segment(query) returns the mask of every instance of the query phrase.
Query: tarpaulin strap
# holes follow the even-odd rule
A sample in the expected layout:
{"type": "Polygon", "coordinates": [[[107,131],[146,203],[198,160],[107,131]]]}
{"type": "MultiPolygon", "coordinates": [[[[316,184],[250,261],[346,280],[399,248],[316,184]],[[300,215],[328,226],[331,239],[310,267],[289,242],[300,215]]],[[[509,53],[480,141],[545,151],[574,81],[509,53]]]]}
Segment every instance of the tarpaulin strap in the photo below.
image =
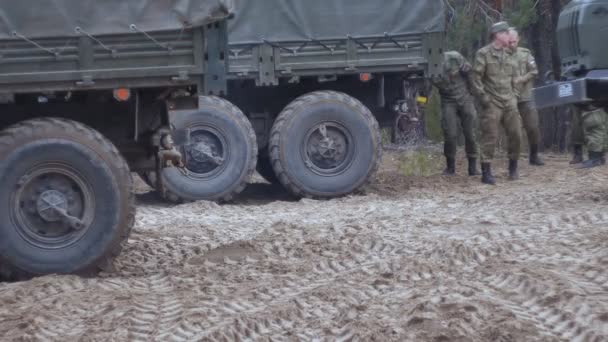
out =
{"type": "Polygon", "coordinates": [[[384,36],[390,40],[392,42],[398,47],[403,49],[408,50],[408,48],[407,46],[403,46],[393,38],[394,37],[387,33],[385,33],[384,36]]]}
{"type": "Polygon", "coordinates": [[[333,53],[335,49],[328,46],[319,40],[312,38],[310,38],[310,42],[312,42],[316,43],[320,45],[326,49],[333,53]]]}
{"type": "Polygon", "coordinates": [[[55,56],[58,57],[60,53],[59,52],[52,49],[50,49],[46,48],[34,41],[20,34],[16,31],[13,31],[13,36],[17,38],[21,39],[33,45],[38,48],[55,56]]]}
{"type": "Polygon", "coordinates": [[[117,52],[115,50],[110,48],[101,42],[101,41],[79,27],[76,27],[75,30],[76,33],[82,34],[90,38],[96,42],[103,48],[106,50],[111,52],[113,53],[117,52]]]}
{"type": "Polygon", "coordinates": [[[267,44],[272,47],[275,48],[277,48],[281,50],[284,50],[293,54],[296,54],[296,50],[294,49],[290,49],[273,43],[266,40],[267,39],[262,39],[263,43],[267,44]]]}
{"type": "Polygon", "coordinates": [[[169,44],[164,44],[160,42],[146,32],[142,30],[139,29],[135,24],[131,24],[130,27],[133,32],[137,32],[142,34],[157,45],[162,48],[166,49],[171,52],[172,48],[169,44]]]}
{"type": "Polygon", "coordinates": [[[353,41],[358,45],[363,48],[369,51],[373,48],[371,47],[366,45],[361,42],[350,35],[347,35],[347,38],[353,41]]]}

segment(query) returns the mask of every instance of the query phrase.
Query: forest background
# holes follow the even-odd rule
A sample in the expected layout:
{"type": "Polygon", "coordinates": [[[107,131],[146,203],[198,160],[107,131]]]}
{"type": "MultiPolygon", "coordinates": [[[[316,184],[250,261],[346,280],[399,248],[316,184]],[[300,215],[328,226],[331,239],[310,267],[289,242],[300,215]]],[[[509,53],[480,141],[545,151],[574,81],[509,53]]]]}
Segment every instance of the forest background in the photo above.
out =
{"type": "MultiPolygon", "coordinates": [[[[503,20],[508,21],[510,25],[519,29],[522,40],[521,46],[529,48],[535,56],[539,71],[537,85],[542,85],[554,75],[560,75],[561,71],[556,42],[555,30],[560,11],[569,1],[565,0],[444,0],[449,8],[447,44],[449,50],[456,50],[460,52],[471,62],[477,50],[487,44],[489,40],[489,28],[493,23],[503,20]]],[[[565,152],[569,144],[568,134],[571,120],[568,111],[563,108],[556,108],[540,111],[540,117],[543,148],[561,152],[565,152]]],[[[435,141],[442,141],[442,136],[440,122],[440,103],[438,97],[434,91],[426,111],[425,130],[428,138],[435,141]]]]}

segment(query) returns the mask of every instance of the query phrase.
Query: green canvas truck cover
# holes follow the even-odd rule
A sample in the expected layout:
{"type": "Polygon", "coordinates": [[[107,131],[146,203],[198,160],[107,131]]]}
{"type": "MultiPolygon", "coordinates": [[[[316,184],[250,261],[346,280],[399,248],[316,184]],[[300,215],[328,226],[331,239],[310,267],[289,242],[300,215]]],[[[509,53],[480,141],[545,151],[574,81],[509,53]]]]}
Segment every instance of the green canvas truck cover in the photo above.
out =
{"type": "Polygon", "coordinates": [[[229,40],[231,44],[256,44],[264,41],[277,42],[336,39],[343,39],[349,35],[355,38],[375,37],[386,34],[393,35],[415,34],[445,31],[446,20],[444,0],[235,0],[236,18],[229,21],[229,40]]]}
{"type": "Polygon", "coordinates": [[[35,0],[0,0],[0,40],[19,38],[33,39],[37,38],[66,37],[88,34],[93,36],[132,33],[134,29],[144,32],[166,31],[199,26],[225,18],[230,14],[233,8],[233,0],[49,0],[45,1],[35,0]]]}

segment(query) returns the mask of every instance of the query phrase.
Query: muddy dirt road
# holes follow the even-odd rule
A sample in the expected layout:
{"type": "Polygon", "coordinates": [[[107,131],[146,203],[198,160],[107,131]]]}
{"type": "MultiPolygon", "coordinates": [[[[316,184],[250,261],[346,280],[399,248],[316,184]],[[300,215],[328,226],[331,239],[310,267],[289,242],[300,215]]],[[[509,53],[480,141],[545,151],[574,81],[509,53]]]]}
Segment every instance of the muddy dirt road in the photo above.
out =
{"type": "Polygon", "coordinates": [[[566,156],[547,157],[548,166],[541,169],[523,168],[520,181],[507,183],[504,169],[499,169],[499,187],[482,186],[477,178],[434,176],[420,179],[402,177],[394,170],[399,154],[387,153],[383,170],[366,194],[332,201],[294,201],[279,193],[270,201],[263,198],[274,190],[268,185],[255,183],[235,205],[199,203],[171,207],[158,202],[149,194],[139,195],[140,206],[135,230],[114,270],[92,280],[69,276],[51,276],[20,283],[0,284],[0,340],[99,341],[122,340],[142,341],[249,340],[504,341],[607,341],[608,333],[608,167],[582,172],[568,167],[566,156]]]}

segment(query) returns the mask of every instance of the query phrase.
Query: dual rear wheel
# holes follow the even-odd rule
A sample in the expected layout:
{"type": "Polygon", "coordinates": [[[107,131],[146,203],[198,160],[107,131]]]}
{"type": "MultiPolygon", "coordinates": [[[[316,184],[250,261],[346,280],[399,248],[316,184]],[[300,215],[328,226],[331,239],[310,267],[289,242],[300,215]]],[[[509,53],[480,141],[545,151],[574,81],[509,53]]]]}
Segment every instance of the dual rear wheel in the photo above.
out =
{"type": "Polygon", "coordinates": [[[282,185],[296,196],[301,197],[326,199],[343,196],[352,193],[367,183],[378,167],[381,156],[381,142],[378,124],[370,111],[359,101],[345,94],[331,91],[319,91],[302,96],[288,105],[276,119],[272,129],[269,147],[269,159],[275,175],[282,185]]]}
{"type": "MultiPolygon", "coordinates": [[[[322,199],[343,196],[354,192],[366,183],[377,169],[381,156],[381,144],[378,124],[369,110],[357,100],[345,94],[331,91],[322,91],[308,94],[297,99],[284,109],[276,119],[271,131],[268,150],[258,156],[254,130],[243,113],[225,100],[213,97],[204,98],[198,111],[183,114],[171,122],[179,129],[188,129],[190,133],[190,144],[178,147],[185,157],[186,170],[166,169],[162,171],[165,197],[174,202],[201,200],[228,201],[244,189],[254,170],[271,183],[280,183],[295,196],[322,199]]],[[[152,171],[140,175],[151,186],[156,186],[156,174],[152,171]]]]}
{"type": "MultiPolygon", "coordinates": [[[[51,273],[94,273],[109,265],[120,252],[134,224],[135,208],[132,180],[128,165],[114,145],[94,129],[70,120],[48,118],[25,121],[0,132],[0,278],[15,279],[51,273]]],[[[358,101],[344,94],[333,92],[315,92],[297,99],[279,115],[272,129],[267,159],[258,165],[268,178],[273,178],[298,197],[330,198],[349,194],[365,184],[376,169],[380,158],[380,139],[377,123],[369,111],[358,101]]],[[[256,167],[257,149],[254,130],[243,113],[225,100],[213,97],[200,99],[199,111],[180,113],[171,120],[177,128],[189,128],[191,142],[179,147],[186,161],[186,169],[166,168],[161,172],[168,199],[175,201],[194,200],[228,200],[244,189],[256,167]]],[[[152,185],[157,184],[154,173],[144,173],[144,178],[152,185]]]]}

